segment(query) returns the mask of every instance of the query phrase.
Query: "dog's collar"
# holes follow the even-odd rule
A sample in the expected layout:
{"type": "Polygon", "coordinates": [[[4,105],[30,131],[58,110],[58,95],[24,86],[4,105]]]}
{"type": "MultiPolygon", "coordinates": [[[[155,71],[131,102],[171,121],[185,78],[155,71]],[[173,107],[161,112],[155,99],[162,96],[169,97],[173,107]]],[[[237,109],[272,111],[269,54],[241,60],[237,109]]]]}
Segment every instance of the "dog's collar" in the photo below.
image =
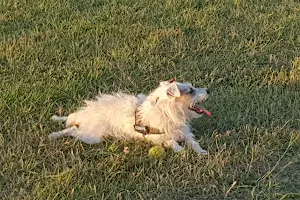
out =
{"type": "Polygon", "coordinates": [[[138,113],[138,107],[135,112],[135,123],[134,127],[135,131],[136,131],[143,134],[143,135],[156,134],[165,134],[162,132],[158,129],[153,127],[147,126],[142,125],[140,121],[139,117],[137,113],[138,113]]]}

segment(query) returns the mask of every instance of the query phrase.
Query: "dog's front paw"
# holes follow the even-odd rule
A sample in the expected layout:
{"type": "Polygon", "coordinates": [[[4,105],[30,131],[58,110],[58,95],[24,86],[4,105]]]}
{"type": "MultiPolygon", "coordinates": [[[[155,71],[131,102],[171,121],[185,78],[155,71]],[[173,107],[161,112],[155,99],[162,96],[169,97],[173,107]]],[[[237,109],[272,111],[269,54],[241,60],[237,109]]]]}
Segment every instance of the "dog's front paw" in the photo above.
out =
{"type": "Polygon", "coordinates": [[[189,140],[187,141],[189,146],[196,152],[203,155],[207,155],[208,153],[206,150],[202,149],[198,142],[197,142],[193,140],[189,140]]]}
{"type": "Polygon", "coordinates": [[[183,149],[183,147],[179,145],[175,145],[177,146],[173,146],[172,148],[175,153],[181,152],[183,149]]]}
{"type": "Polygon", "coordinates": [[[208,152],[200,147],[201,146],[198,146],[193,148],[196,153],[203,155],[208,155],[208,152]]]}
{"type": "Polygon", "coordinates": [[[196,152],[202,155],[208,155],[208,152],[206,150],[202,149],[199,151],[196,152]]]}
{"type": "Polygon", "coordinates": [[[170,148],[175,152],[179,152],[183,150],[183,147],[179,145],[176,141],[172,140],[168,140],[170,141],[166,141],[164,144],[165,146],[170,148]]]}

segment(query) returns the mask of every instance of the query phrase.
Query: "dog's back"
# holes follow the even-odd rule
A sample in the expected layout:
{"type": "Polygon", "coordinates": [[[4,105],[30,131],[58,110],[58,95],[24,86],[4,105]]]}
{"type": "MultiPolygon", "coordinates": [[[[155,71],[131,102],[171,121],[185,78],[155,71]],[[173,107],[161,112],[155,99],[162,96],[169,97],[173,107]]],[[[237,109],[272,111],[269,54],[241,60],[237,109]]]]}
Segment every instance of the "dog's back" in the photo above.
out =
{"type": "Polygon", "coordinates": [[[97,96],[95,100],[89,100],[85,101],[86,106],[73,113],[68,116],[66,123],[67,127],[77,126],[80,131],[88,133],[95,136],[101,133],[101,136],[108,135],[116,136],[121,136],[120,134],[126,125],[134,123],[135,111],[139,103],[140,99],[132,95],[121,93],[117,93],[112,95],[101,94],[97,96]],[[117,135],[114,133],[118,133],[117,135]]]}

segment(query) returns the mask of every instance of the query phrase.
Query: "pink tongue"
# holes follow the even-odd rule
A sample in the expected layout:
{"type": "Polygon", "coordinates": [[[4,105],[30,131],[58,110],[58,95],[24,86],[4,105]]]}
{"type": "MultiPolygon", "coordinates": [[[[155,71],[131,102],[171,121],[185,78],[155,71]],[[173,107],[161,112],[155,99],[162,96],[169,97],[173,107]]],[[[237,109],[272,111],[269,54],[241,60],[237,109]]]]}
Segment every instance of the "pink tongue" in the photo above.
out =
{"type": "Polygon", "coordinates": [[[207,110],[203,108],[202,107],[202,111],[209,117],[212,116],[212,113],[207,110]]]}
{"type": "Polygon", "coordinates": [[[201,107],[197,106],[198,107],[194,106],[198,111],[200,113],[205,113],[208,117],[212,116],[212,113],[205,109],[201,107]]]}

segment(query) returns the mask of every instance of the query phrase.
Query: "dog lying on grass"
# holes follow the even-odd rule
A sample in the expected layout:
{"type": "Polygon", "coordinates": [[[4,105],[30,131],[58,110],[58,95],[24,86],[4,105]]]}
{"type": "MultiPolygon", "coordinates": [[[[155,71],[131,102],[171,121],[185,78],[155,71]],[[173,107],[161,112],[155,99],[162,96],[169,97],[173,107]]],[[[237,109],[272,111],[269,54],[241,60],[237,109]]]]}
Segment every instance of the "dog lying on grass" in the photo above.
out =
{"type": "Polygon", "coordinates": [[[210,117],[212,113],[196,104],[206,101],[209,97],[209,90],[205,88],[195,88],[189,83],[180,83],[175,81],[175,79],[170,80],[161,82],[158,88],[157,88],[147,96],[143,95],[134,96],[122,93],[116,93],[112,95],[101,94],[94,100],[89,100],[85,101],[86,105],[77,111],[66,117],[53,116],[52,119],[56,121],[66,121],[66,129],[56,132],[50,133],[49,138],[53,140],[62,136],[73,136],[86,143],[91,144],[99,143],[104,137],[111,136],[122,140],[137,139],[149,140],[155,144],[171,148],[176,152],[180,152],[183,148],[178,142],[184,141],[196,152],[202,154],[208,154],[194,138],[190,128],[190,119],[201,117],[204,114],[210,117]]]}

